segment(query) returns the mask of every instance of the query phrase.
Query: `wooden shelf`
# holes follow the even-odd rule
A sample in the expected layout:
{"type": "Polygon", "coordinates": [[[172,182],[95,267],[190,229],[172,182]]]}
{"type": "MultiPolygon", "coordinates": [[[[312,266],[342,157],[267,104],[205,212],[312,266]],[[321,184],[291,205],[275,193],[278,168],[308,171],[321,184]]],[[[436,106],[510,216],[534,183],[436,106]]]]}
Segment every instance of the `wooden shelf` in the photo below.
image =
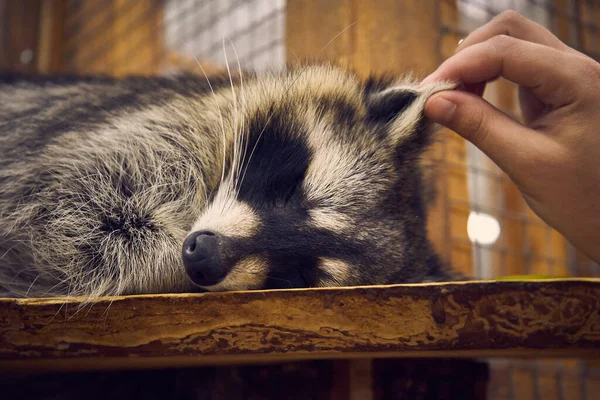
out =
{"type": "Polygon", "coordinates": [[[511,281],[491,281],[342,288],[135,296],[104,298],[82,306],[81,299],[0,299],[0,370],[46,370],[140,368],[197,365],[235,364],[312,359],[387,357],[600,357],[600,279],[566,279],[561,280],[511,281]]]}

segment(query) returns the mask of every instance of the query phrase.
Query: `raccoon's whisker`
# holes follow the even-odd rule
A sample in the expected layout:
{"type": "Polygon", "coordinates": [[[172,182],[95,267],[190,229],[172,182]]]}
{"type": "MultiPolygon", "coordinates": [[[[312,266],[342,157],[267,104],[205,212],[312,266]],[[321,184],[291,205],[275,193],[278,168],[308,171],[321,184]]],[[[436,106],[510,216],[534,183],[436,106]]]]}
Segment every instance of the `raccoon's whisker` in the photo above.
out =
{"type": "Polygon", "coordinates": [[[202,72],[208,84],[212,94],[215,107],[218,109],[218,113],[221,127],[223,142],[223,160],[221,176],[220,183],[224,182],[225,173],[226,157],[226,133],[222,113],[220,108],[218,108],[217,98],[211,83],[204,69],[199,61],[194,54],[194,58],[202,72]]]}
{"type": "Polygon", "coordinates": [[[27,297],[31,289],[37,280],[41,275],[42,274],[38,274],[35,279],[34,279],[25,293],[25,297],[27,297]]]}
{"type": "Polygon", "coordinates": [[[82,310],[88,305],[91,304],[90,300],[88,297],[87,299],[83,301],[77,305],[76,310],[71,316],[66,315],[66,321],[70,321],[71,320],[82,310]]]}
{"type": "MultiPolygon", "coordinates": [[[[68,282],[69,288],[71,287],[73,279],[74,280],[79,280],[82,278],[78,276],[79,277],[66,278],[66,277],[61,279],[57,277],[54,277],[57,282],[56,284],[47,289],[44,293],[44,294],[48,295],[52,293],[54,289],[68,282]]],[[[70,290],[72,289],[68,289],[68,291],[70,290]]]]}
{"type": "Polygon", "coordinates": [[[111,307],[114,302],[114,299],[111,299],[107,307],[103,313],[100,315],[105,315],[106,319],[108,316],[108,314],[111,307]]]}
{"type": "Polygon", "coordinates": [[[16,273],[13,276],[8,282],[10,284],[12,284],[18,277],[19,279],[19,275],[24,272],[33,271],[37,269],[34,267],[29,267],[20,270],[16,273]]]}
{"type": "MultiPolygon", "coordinates": [[[[167,188],[173,187],[175,185],[188,183],[192,180],[190,179],[182,179],[178,180],[174,180],[169,182],[167,182],[160,184],[154,184],[145,189],[141,191],[136,191],[135,194],[137,196],[143,196],[147,194],[149,194],[155,191],[156,189],[167,188]]],[[[133,201],[133,199],[128,199],[128,203],[129,202],[133,201]]]]}
{"type": "Polygon", "coordinates": [[[331,43],[332,43],[339,37],[349,29],[353,27],[357,22],[358,21],[355,21],[351,23],[351,24],[344,28],[333,37],[331,38],[333,39],[329,40],[317,54],[318,57],[331,43]]]}
{"type": "MultiPolygon", "coordinates": [[[[321,48],[315,57],[316,58],[317,57],[330,45],[339,37],[349,29],[354,26],[357,22],[358,21],[355,21],[340,31],[321,48]]],[[[290,84],[286,90],[283,96],[287,95],[292,86],[293,86],[309,67],[309,65],[306,65],[300,72],[296,77],[290,84]]]]}
{"type": "Polygon", "coordinates": [[[297,54],[292,50],[294,49],[289,49],[289,50],[292,54],[296,60],[296,62],[300,63],[300,59],[297,54]]]}
{"type": "Polygon", "coordinates": [[[91,302],[90,306],[86,314],[85,313],[85,318],[87,318],[87,317],[93,308],[96,303],[95,302],[91,302]]]}
{"type": "Polygon", "coordinates": [[[239,136],[240,140],[240,148],[242,149],[242,153],[240,157],[237,168],[235,172],[236,176],[235,181],[233,186],[238,188],[235,192],[235,197],[237,197],[241,188],[240,174],[242,163],[245,158],[247,150],[247,145],[244,145],[245,111],[244,107],[245,103],[245,97],[243,77],[241,66],[239,58],[237,51],[233,42],[229,38],[229,41],[236,57],[237,64],[240,77],[240,83],[241,97],[240,102],[242,106],[241,115],[241,123],[239,136]]]}
{"type": "Polygon", "coordinates": [[[59,308],[56,312],[51,318],[44,326],[42,329],[45,328],[51,324],[56,317],[60,312],[65,305],[66,305],[68,300],[64,302],[63,302],[59,308]]]}
{"type": "MultiPolygon", "coordinates": [[[[239,118],[238,102],[233,83],[231,72],[225,47],[225,41],[223,37],[223,49],[226,66],[230,82],[234,107],[234,122],[233,120],[234,127],[233,150],[231,171],[229,177],[229,183],[226,187],[227,193],[227,198],[232,199],[236,191],[236,183],[240,162],[240,151],[241,143],[240,136],[238,133],[238,116],[239,118]]],[[[233,204],[233,202],[229,202],[229,209],[233,204]]],[[[224,206],[222,213],[227,209],[224,206]]]]}
{"type": "Polygon", "coordinates": [[[275,277],[268,275],[266,277],[267,279],[271,279],[281,281],[287,283],[291,285],[293,285],[292,281],[280,278],[275,277]]]}
{"type": "Polygon", "coordinates": [[[82,302],[78,307],[78,312],[84,310],[87,306],[88,310],[85,314],[84,317],[85,319],[89,314],[95,303],[93,302],[91,298],[88,297],[88,300],[82,302]]]}
{"type": "Polygon", "coordinates": [[[240,113],[238,107],[238,101],[233,82],[225,45],[225,37],[222,42],[225,61],[231,87],[232,95],[234,106],[234,137],[233,160],[230,178],[232,183],[226,187],[230,192],[228,197],[233,197],[236,191],[236,184],[238,172],[241,163],[240,154],[242,145],[241,140],[241,135],[239,131],[239,120],[238,120],[240,113]]]}
{"type": "MultiPolygon", "coordinates": [[[[10,251],[14,249],[19,243],[17,242],[9,248],[0,256],[0,260],[1,260],[10,253],[10,251]]],[[[21,272],[20,270],[19,272],[21,272]]]]}

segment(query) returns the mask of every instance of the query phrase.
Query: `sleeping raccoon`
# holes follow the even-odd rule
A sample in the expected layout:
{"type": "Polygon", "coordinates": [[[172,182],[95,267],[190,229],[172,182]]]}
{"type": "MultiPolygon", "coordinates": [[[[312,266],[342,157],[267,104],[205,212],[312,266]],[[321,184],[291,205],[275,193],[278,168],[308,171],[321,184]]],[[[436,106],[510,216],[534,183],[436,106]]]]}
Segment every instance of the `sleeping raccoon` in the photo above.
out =
{"type": "Polygon", "coordinates": [[[269,75],[237,78],[188,76],[165,78],[60,78],[36,80],[5,79],[0,88],[0,288],[11,296],[94,296],[145,293],[366,285],[449,279],[426,236],[426,220],[420,159],[432,136],[431,124],[422,116],[423,104],[432,93],[452,87],[448,84],[423,85],[407,79],[373,78],[363,81],[348,71],[333,66],[312,65],[269,75]]]}

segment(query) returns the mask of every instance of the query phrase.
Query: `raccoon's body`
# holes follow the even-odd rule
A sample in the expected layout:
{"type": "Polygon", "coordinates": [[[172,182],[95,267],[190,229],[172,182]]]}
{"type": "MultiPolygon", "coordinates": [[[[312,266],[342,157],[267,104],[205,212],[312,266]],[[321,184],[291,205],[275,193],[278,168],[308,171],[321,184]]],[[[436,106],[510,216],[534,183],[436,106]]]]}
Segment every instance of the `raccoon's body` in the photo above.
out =
{"type": "Polygon", "coordinates": [[[349,72],[331,66],[309,66],[277,74],[239,78],[187,76],[168,78],[6,80],[0,84],[0,289],[14,296],[84,295],[88,296],[204,290],[231,290],[379,284],[446,279],[446,275],[427,238],[420,157],[431,136],[429,124],[422,117],[422,108],[429,94],[450,87],[446,84],[420,85],[409,80],[375,79],[362,81],[349,72]]]}

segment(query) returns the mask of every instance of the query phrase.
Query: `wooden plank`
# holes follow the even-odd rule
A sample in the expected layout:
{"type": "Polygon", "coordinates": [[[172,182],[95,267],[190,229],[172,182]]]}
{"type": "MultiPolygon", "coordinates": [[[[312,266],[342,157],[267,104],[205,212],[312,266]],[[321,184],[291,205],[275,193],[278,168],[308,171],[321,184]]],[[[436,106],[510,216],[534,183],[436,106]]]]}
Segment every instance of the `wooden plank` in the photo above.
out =
{"type": "Polygon", "coordinates": [[[0,363],[3,369],[39,368],[44,369],[100,368],[187,365],[334,358],[397,357],[474,357],[517,356],[538,357],[561,356],[600,356],[600,280],[596,279],[479,282],[361,287],[167,295],[155,295],[103,298],[86,304],[80,299],[0,299],[0,363]]]}

